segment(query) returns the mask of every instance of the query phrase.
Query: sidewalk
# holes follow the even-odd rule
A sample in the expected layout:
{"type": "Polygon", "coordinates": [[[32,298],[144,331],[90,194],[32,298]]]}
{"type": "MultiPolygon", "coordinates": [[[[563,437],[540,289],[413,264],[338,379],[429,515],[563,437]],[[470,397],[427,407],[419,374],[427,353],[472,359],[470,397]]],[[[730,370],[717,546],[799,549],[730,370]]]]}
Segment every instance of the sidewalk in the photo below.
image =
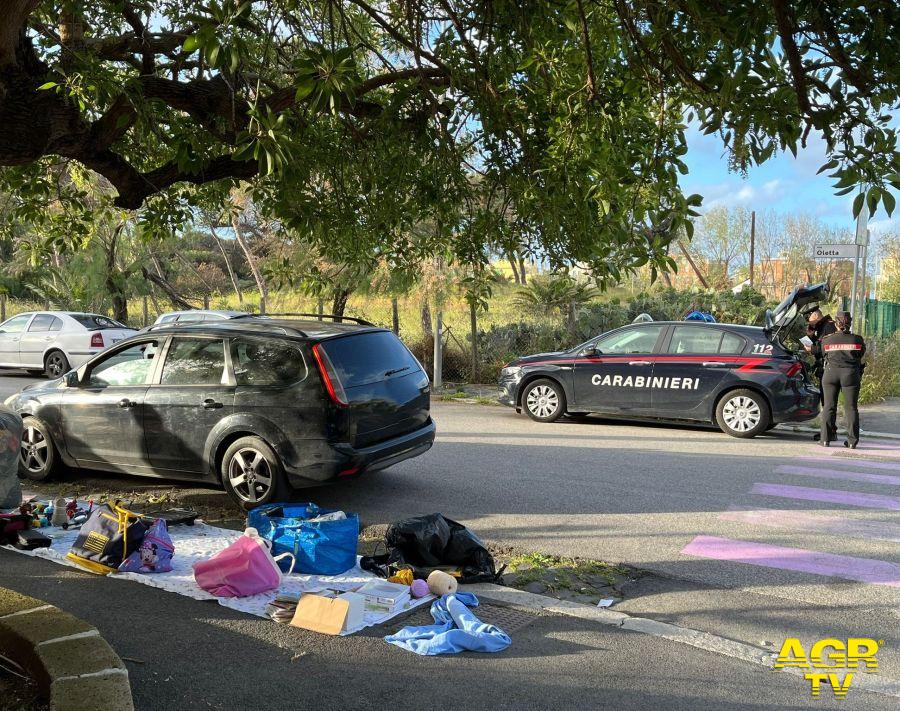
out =
{"type": "Polygon", "coordinates": [[[900,398],[889,398],[885,402],[860,407],[860,419],[861,429],[867,432],[876,432],[900,435],[900,398]]]}

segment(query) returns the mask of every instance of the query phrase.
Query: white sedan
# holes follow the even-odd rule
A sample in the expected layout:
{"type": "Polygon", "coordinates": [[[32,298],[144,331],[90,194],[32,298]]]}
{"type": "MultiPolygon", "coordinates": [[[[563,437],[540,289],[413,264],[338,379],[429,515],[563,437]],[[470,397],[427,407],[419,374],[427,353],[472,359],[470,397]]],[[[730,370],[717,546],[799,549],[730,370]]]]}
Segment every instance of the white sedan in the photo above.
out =
{"type": "Polygon", "coordinates": [[[106,316],[88,313],[53,311],[24,313],[14,316],[0,324],[0,368],[24,369],[34,373],[44,373],[50,378],[58,378],[73,368],[77,368],[91,357],[105,348],[137,332],[106,316]]]}

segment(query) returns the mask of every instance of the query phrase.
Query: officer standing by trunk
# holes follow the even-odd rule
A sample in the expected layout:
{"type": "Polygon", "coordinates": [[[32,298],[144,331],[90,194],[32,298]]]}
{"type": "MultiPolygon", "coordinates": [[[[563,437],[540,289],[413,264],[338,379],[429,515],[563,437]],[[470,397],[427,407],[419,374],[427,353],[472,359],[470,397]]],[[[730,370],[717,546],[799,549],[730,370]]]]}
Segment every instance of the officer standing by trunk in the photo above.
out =
{"type": "Polygon", "coordinates": [[[855,449],[859,440],[859,423],[858,400],[863,368],[862,360],[866,350],[864,339],[859,335],[851,333],[851,316],[847,311],[841,311],[836,314],[837,331],[824,337],[814,345],[814,354],[819,355],[824,359],[824,370],[821,381],[824,398],[821,427],[821,446],[829,446],[831,438],[836,431],[836,417],[839,394],[843,391],[845,416],[848,432],[848,437],[843,446],[855,449]]]}
{"type": "MultiPolygon", "coordinates": [[[[820,308],[815,308],[808,316],[807,336],[810,340],[810,345],[806,346],[806,350],[814,356],[813,375],[819,386],[820,394],[820,406],[824,406],[824,389],[822,385],[822,378],[824,370],[824,361],[821,349],[817,347],[822,338],[836,332],[838,330],[832,317],[823,313],[820,308]]],[[[836,439],[833,431],[829,433],[828,441],[836,439]]],[[[820,435],[816,434],[813,440],[819,441],[820,435]]]]}

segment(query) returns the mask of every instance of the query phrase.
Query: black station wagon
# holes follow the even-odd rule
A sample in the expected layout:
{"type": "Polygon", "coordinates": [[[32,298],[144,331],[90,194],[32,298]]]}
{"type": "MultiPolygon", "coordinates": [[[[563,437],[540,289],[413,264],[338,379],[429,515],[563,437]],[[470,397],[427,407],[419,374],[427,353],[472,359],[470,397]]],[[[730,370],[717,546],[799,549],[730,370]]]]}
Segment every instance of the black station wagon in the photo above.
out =
{"type": "Polygon", "coordinates": [[[241,317],[223,321],[153,326],[107,350],[57,380],[29,386],[5,403],[25,419],[19,475],[33,479],[46,479],[60,465],[170,478],[219,482],[245,509],[279,499],[291,488],[301,488],[380,469],[421,454],[432,446],[436,429],[430,415],[430,382],[417,360],[392,332],[354,319],[354,323],[272,317],[241,317]]]}

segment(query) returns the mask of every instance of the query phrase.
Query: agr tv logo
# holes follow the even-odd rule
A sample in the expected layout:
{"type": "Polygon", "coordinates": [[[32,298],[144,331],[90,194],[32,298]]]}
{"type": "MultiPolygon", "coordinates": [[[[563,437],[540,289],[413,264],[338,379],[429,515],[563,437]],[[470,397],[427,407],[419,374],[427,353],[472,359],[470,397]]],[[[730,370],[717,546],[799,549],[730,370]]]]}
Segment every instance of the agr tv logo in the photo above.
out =
{"type": "MultiPolygon", "coordinates": [[[[789,638],[784,641],[774,665],[776,671],[787,668],[836,670],[863,669],[868,673],[877,673],[878,665],[876,654],[883,641],[866,638],[850,638],[845,641],[832,638],[821,639],[815,642],[810,649],[808,657],[801,641],[796,638],[789,638]]],[[[835,671],[818,672],[810,671],[803,676],[810,682],[812,698],[819,698],[823,684],[830,686],[836,698],[841,699],[845,698],[851,686],[855,672],[848,671],[843,677],[835,671]]]]}

